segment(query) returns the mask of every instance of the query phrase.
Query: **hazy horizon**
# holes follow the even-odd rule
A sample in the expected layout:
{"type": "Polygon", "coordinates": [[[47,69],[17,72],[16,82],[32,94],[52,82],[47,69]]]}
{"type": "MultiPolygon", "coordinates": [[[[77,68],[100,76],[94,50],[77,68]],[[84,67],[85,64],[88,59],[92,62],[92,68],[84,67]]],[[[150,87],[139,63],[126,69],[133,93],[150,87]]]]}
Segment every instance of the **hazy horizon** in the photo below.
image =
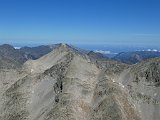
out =
{"type": "MultiPolygon", "coordinates": [[[[160,52],[160,47],[152,46],[137,46],[127,45],[123,45],[107,44],[69,44],[67,45],[71,45],[71,46],[85,50],[97,52],[104,54],[108,54],[109,56],[109,54],[113,56],[119,53],[123,52],[127,52],[142,51],[149,51],[160,52]]],[[[9,44],[12,45],[14,47],[16,48],[14,49],[20,49],[22,47],[35,47],[43,45],[48,45],[59,44],[57,43],[51,43],[49,44],[9,44]]],[[[2,44],[0,44],[0,45],[4,45],[2,44]]]]}

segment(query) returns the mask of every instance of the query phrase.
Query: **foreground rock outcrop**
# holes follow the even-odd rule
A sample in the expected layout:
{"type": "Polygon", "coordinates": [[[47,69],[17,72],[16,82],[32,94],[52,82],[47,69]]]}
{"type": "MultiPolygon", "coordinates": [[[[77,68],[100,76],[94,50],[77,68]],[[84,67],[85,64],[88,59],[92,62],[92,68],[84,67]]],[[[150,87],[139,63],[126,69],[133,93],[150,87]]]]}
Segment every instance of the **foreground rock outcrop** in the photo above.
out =
{"type": "MultiPolygon", "coordinates": [[[[155,110],[159,110],[159,106],[151,103],[152,108],[150,110],[147,101],[144,106],[136,101],[143,101],[145,97],[141,95],[141,88],[145,94],[149,94],[156,93],[156,99],[158,102],[159,98],[158,92],[159,90],[159,83],[157,82],[159,78],[159,68],[156,64],[152,66],[150,60],[134,66],[130,66],[125,64],[110,60],[102,59],[96,59],[65,44],[61,44],[51,52],[44,56],[36,60],[28,60],[20,69],[9,69],[7,70],[1,69],[0,74],[1,74],[0,81],[0,120],[158,120],[159,115],[157,111],[154,113],[155,110]],[[139,77],[140,72],[135,69],[145,73],[146,80],[139,77]],[[151,92],[147,93],[148,85],[150,85],[151,92]],[[146,86],[141,86],[146,82],[146,86]],[[152,114],[150,118],[148,113],[152,114]],[[141,67],[139,66],[146,66],[146,68],[141,67]],[[158,75],[154,78],[152,77],[158,75]]],[[[157,63],[159,63],[159,59],[156,59],[157,63]]],[[[153,94],[151,97],[155,98],[153,94]]]]}

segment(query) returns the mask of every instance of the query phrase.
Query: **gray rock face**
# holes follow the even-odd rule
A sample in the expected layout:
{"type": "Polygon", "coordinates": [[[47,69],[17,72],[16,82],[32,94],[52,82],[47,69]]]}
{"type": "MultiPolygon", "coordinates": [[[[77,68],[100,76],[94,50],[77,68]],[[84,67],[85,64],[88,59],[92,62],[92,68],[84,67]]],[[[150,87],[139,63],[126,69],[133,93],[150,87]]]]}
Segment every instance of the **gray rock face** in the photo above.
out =
{"type": "Polygon", "coordinates": [[[154,59],[151,59],[143,62],[139,64],[134,65],[127,69],[121,74],[119,78],[119,82],[121,83],[127,88],[130,95],[134,101],[136,106],[139,108],[141,115],[144,120],[159,120],[160,116],[160,93],[160,86],[159,88],[160,80],[160,59],[158,58],[154,59]]]}
{"type": "Polygon", "coordinates": [[[82,53],[74,48],[64,44],[57,47],[53,51],[42,57],[36,60],[30,60],[25,63],[21,69],[7,69],[9,70],[1,69],[0,74],[0,120],[158,120],[159,106],[154,103],[144,95],[153,95],[150,97],[158,101],[159,99],[158,95],[159,87],[158,77],[159,69],[159,60],[157,59],[152,62],[148,61],[134,66],[130,66],[111,60],[93,60],[86,54],[82,53]],[[149,92],[147,92],[148,86],[150,87],[149,92]],[[144,103],[139,103],[139,101],[143,101],[144,103]],[[134,69],[138,69],[141,73],[134,69]],[[143,77],[147,77],[147,79],[143,79],[143,77]],[[146,94],[140,95],[142,92],[146,94]],[[149,100],[151,104],[147,104],[149,100]],[[152,109],[149,109],[150,105],[152,109]],[[152,115],[152,118],[148,115],[152,115]],[[144,66],[143,68],[139,66],[144,66]],[[136,80],[139,82],[134,82],[136,80]],[[143,74],[141,78],[141,74],[143,74]]]}

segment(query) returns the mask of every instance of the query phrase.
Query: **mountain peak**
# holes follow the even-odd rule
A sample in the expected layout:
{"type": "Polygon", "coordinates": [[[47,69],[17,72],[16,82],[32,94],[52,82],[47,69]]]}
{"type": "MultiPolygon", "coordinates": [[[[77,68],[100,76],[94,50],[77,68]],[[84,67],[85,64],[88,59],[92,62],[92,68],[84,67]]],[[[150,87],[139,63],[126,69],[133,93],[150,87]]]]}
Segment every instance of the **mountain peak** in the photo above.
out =
{"type": "MultiPolygon", "coordinates": [[[[133,120],[158,120],[159,116],[159,107],[160,67],[160,59],[158,58],[151,59],[131,66],[124,64],[115,61],[104,59],[102,54],[93,52],[94,51],[86,52],[71,45],[61,43],[59,44],[28,48],[23,48],[24,52],[33,55],[38,53],[44,55],[38,59],[33,60],[29,60],[19,69],[0,71],[1,76],[0,79],[0,99],[0,118],[4,120],[15,120],[19,119],[24,120],[30,118],[29,120],[51,120],[67,119],[88,120],[95,119],[126,120],[130,119],[133,120]],[[155,110],[156,105],[156,117],[153,110],[155,110]],[[155,115],[155,119],[151,118],[155,115]],[[139,105],[143,105],[143,108],[139,105]]],[[[4,65],[8,64],[5,58],[8,58],[13,61],[19,61],[14,58],[18,58],[18,50],[10,50],[7,55],[1,54],[6,56],[2,59],[4,65]],[[15,52],[14,56],[10,56],[14,53],[15,52]]]]}
{"type": "Polygon", "coordinates": [[[60,43],[60,46],[66,47],[68,45],[65,43],[60,43]]]}
{"type": "Polygon", "coordinates": [[[14,49],[14,47],[8,44],[2,44],[1,46],[0,44],[0,48],[6,49],[10,50],[8,49],[14,49]]]}
{"type": "Polygon", "coordinates": [[[56,44],[55,47],[54,51],[57,49],[64,52],[69,52],[73,54],[81,55],[82,56],[86,56],[86,55],[88,52],[82,49],[75,47],[75,46],[64,43],[58,43],[60,44],[56,44]]]}

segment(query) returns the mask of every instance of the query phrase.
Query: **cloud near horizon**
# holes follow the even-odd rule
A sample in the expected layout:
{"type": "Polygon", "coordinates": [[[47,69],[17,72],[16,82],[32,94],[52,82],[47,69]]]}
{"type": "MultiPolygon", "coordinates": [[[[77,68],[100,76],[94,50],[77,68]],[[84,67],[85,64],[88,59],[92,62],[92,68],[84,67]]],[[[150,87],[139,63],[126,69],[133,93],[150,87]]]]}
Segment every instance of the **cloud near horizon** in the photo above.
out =
{"type": "Polygon", "coordinates": [[[99,50],[95,50],[94,52],[104,54],[116,54],[118,53],[113,53],[110,51],[99,50]]]}

